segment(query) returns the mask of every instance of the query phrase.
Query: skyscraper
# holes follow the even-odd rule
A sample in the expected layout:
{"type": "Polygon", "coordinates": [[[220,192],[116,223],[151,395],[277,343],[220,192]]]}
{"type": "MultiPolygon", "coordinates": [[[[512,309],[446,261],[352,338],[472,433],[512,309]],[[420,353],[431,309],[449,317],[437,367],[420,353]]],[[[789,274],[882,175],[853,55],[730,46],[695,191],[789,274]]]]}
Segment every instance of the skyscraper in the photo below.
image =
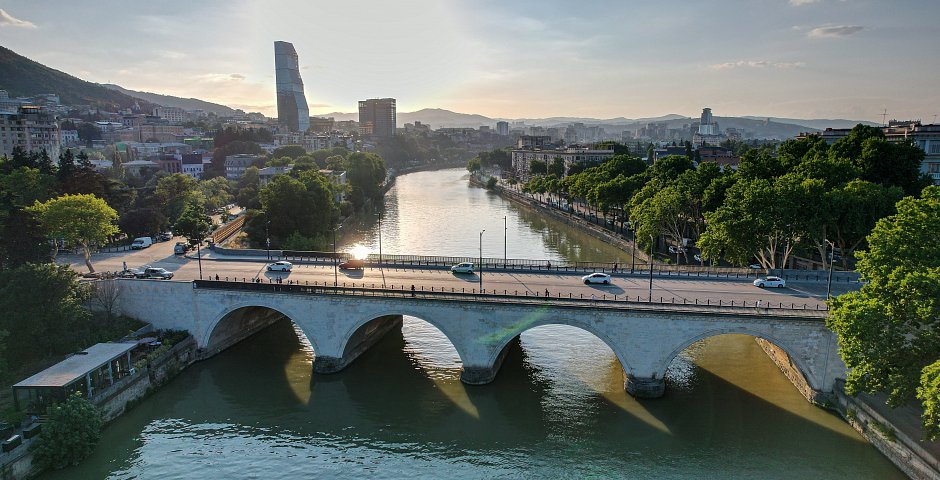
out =
{"type": "Polygon", "coordinates": [[[287,126],[291,131],[304,132],[309,128],[309,111],[304,92],[303,84],[299,70],[298,56],[292,44],[288,42],[274,41],[275,51],[276,83],[278,118],[279,124],[287,126]]]}
{"type": "Polygon", "coordinates": [[[359,101],[359,114],[360,132],[366,135],[372,135],[378,137],[391,137],[395,135],[397,123],[396,108],[396,100],[392,98],[386,98],[382,99],[372,99],[359,101]]]}

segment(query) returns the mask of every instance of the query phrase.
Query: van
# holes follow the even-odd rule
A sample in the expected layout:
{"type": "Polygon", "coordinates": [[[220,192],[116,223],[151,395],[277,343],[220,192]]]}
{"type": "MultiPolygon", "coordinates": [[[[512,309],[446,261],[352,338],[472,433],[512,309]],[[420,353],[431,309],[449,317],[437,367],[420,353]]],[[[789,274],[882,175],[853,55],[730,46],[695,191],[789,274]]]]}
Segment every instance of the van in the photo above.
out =
{"type": "Polygon", "coordinates": [[[151,237],[138,237],[140,238],[135,238],[131,246],[132,249],[143,249],[148,247],[152,245],[153,241],[151,237]]]}

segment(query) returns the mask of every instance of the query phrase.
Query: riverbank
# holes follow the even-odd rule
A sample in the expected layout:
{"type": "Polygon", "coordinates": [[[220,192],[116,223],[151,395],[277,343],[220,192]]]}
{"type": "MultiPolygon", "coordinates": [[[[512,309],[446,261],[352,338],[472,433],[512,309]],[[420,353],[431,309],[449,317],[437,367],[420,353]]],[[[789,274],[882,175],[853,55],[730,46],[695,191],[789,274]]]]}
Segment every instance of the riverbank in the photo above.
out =
{"type": "MultiPolygon", "coordinates": [[[[839,383],[833,389],[833,394],[821,395],[810,387],[803,375],[785,352],[766,340],[757,337],[758,345],[807,401],[821,408],[837,412],[851,426],[862,435],[886,457],[912,479],[940,479],[940,443],[915,441],[923,436],[920,424],[920,412],[914,408],[893,410],[884,405],[884,397],[861,395],[857,398],[847,396],[839,383]]],[[[577,227],[597,238],[601,238],[629,253],[633,247],[632,242],[617,237],[593,224],[568,213],[547,206],[519,192],[500,186],[493,190],[501,197],[517,205],[540,213],[571,226],[577,227]]],[[[469,184],[483,188],[482,180],[471,174],[469,184]]],[[[834,334],[831,348],[837,348],[834,334]]],[[[811,275],[806,274],[807,281],[811,275]]],[[[840,368],[845,369],[844,363],[840,368]]]]}

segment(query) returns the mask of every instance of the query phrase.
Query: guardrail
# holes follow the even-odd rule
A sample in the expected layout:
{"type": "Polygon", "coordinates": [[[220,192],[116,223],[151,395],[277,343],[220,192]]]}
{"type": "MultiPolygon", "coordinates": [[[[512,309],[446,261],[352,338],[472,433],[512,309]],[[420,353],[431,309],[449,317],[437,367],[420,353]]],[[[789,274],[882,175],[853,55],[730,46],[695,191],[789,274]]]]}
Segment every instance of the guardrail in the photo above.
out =
{"type": "Polygon", "coordinates": [[[623,295],[593,294],[587,297],[582,294],[558,292],[541,296],[538,291],[499,290],[435,287],[429,288],[394,284],[385,286],[365,283],[348,285],[344,282],[334,286],[327,282],[286,282],[253,280],[246,277],[240,281],[236,278],[223,277],[218,280],[192,280],[195,288],[320,295],[360,296],[446,300],[517,304],[522,303],[544,305],[575,306],[595,308],[672,310],[677,311],[719,311],[754,314],[778,314],[803,317],[824,318],[828,309],[828,305],[788,302],[778,302],[719,300],[691,301],[681,297],[650,297],[623,295]]]}

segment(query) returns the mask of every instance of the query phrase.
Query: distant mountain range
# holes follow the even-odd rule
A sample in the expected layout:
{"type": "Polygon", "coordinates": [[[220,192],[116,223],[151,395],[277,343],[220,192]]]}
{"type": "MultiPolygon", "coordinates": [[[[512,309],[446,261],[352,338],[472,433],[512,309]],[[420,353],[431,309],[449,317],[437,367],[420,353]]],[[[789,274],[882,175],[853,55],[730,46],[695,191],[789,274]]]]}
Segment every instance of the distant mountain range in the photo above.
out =
{"type": "Polygon", "coordinates": [[[105,88],[123,93],[124,94],[166,107],[176,107],[191,111],[194,110],[201,110],[214,113],[220,116],[233,116],[236,110],[227,106],[194,98],[184,98],[160,94],[130,90],[114,84],[100,84],[105,88]]]}
{"type": "Polygon", "coordinates": [[[117,91],[107,89],[100,85],[82,80],[62,72],[45,66],[20,55],[4,47],[0,47],[0,89],[7,91],[11,97],[28,96],[50,93],[58,94],[61,102],[66,105],[88,105],[111,111],[138,106],[143,111],[149,112],[154,105],[150,102],[133,97],[117,91]]]}
{"type": "MultiPolygon", "coordinates": [[[[0,46],[0,88],[8,91],[11,96],[29,96],[46,93],[56,93],[65,105],[91,105],[107,110],[139,107],[142,112],[149,112],[155,106],[172,106],[190,110],[200,109],[223,116],[234,115],[235,110],[227,106],[192,98],[185,98],[126,89],[117,85],[91,83],[42,65],[0,46]]],[[[461,113],[437,108],[428,108],[412,112],[397,112],[398,126],[419,121],[435,129],[444,127],[463,128],[476,128],[484,125],[494,127],[497,121],[521,122],[533,126],[556,127],[576,123],[601,126],[609,133],[634,130],[650,123],[666,123],[669,129],[685,129],[698,119],[676,114],[670,114],[658,117],[631,119],[620,117],[605,119],[578,117],[523,118],[517,119],[490,118],[482,115],[461,113]]],[[[741,117],[715,117],[722,129],[736,128],[756,138],[789,139],[802,132],[833,128],[849,128],[857,124],[876,125],[876,123],[841,119],[802,119],[745,116],[741,117]]],[[[332,117],[336,120],[358,120],[358,113],[334,112],[318,116],[332,117]]]]}

